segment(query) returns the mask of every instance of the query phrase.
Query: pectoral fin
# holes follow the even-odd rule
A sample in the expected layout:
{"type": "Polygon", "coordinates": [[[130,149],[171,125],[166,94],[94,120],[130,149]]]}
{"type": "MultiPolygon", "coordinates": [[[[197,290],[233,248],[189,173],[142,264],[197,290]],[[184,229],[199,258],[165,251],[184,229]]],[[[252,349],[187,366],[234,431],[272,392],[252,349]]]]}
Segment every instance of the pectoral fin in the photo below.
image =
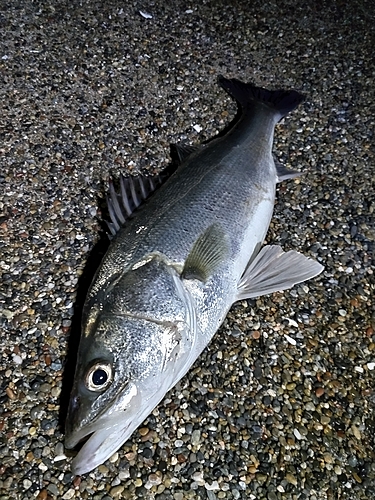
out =
{"type": "Polygon", "coordinates": [[[213,224],[202,234],[198,238],[194,244],[192,249],[187,258],[182,273],[182,277],[185,279],[197,279],[204,282],[213,274],[226,257],[228,253],[228,239],[222,228],[217,224],[213,224]]]}
{"type": "Polygon", "coordinates": [[[312,278],[322,272],[324,267],[316,261],[310,259],[295,251],[284,252],[280,246],[273,246],[269,245],[262,248],[258,254],[252,261],[244,273],[238,285],[236,301],[246,299],[252,298],[291,288],[296,284],[312,278]]]}

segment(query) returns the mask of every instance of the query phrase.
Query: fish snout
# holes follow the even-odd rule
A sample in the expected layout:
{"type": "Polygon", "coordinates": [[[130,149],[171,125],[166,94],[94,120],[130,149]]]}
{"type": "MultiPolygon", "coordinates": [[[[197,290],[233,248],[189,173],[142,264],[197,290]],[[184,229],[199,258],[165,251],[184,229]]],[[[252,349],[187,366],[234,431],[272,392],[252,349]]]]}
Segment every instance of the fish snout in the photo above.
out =
{"type": "Polygon", "coordinates": [[[79,410],[81,406],[81,399],[79,395],[75,395],[70,397],[70,400],[67,415],[65,426],[65,447],[69,449],[74,447],[77,443],[76,432],[77,425],[79,422],[79,410]]]}

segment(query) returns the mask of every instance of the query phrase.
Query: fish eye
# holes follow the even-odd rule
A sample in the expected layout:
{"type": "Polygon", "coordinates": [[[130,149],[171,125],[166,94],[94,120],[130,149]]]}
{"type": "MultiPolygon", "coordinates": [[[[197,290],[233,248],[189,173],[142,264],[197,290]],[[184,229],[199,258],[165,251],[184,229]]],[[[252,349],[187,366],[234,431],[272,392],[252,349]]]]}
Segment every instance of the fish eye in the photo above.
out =
{"type": "Polygon", "coordinates": [[[110,364],[103,362],[97,362],[91,366],[87,372],[85,378],[85,384],[87,388],[91,391],[100,392],[107,388],[111,384],[113,379],[112,368],[110,364]]]}

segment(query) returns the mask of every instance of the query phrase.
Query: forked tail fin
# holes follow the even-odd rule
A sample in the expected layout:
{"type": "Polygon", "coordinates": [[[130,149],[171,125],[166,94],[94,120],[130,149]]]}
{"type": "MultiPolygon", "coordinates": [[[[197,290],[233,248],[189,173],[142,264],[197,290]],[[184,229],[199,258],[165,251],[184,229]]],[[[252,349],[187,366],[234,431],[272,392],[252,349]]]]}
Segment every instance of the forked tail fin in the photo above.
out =
{"type": "Polygon", "coordinates": [[[277,90],[273,91],[258,87],[251,84],[242,82],[236,79],[228,79],[220,75],[218,78],[218,82],[221,87],[239,103],[243,110],[253,107],[255,102],[261,102],[274,110],[277,115],[278,121],[291,111],[295,109],[303,100],[305,96],[294,90],[277,90]]]}

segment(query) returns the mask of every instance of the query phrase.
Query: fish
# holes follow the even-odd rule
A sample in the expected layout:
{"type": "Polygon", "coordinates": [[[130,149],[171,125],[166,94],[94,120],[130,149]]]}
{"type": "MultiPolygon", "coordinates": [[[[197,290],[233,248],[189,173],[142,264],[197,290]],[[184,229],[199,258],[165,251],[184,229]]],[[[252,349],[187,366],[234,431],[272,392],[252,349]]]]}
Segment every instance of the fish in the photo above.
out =
{"type": "Polygon", "coordinates": [[[176,383],[185,375],[218,330],[232,305],[236,302],[287,289],[322,273],[322,264],[294,250],[284,252],[279,245],[263,245],[273,212],[277,182],[300,176],[299,172],[288,169],[275,160],[272,152],[275,125],[302,102],[303,96],[295,90],[269,90],[238,80],[219,76],[218,83],[238,103],[238,118],[226,133],[198,146],[176,145],[180,164],[166,179],[138,176],[121,178],[119,193],[110,185],[108,203],[112,240],[88,291],[82,314],[82,328],[75,373],[66,420],[65,447],[70,449],[85,441],[72,463],[72,473],[79,475],[89,472],[109,458],[121,447],[176,383]]]}

